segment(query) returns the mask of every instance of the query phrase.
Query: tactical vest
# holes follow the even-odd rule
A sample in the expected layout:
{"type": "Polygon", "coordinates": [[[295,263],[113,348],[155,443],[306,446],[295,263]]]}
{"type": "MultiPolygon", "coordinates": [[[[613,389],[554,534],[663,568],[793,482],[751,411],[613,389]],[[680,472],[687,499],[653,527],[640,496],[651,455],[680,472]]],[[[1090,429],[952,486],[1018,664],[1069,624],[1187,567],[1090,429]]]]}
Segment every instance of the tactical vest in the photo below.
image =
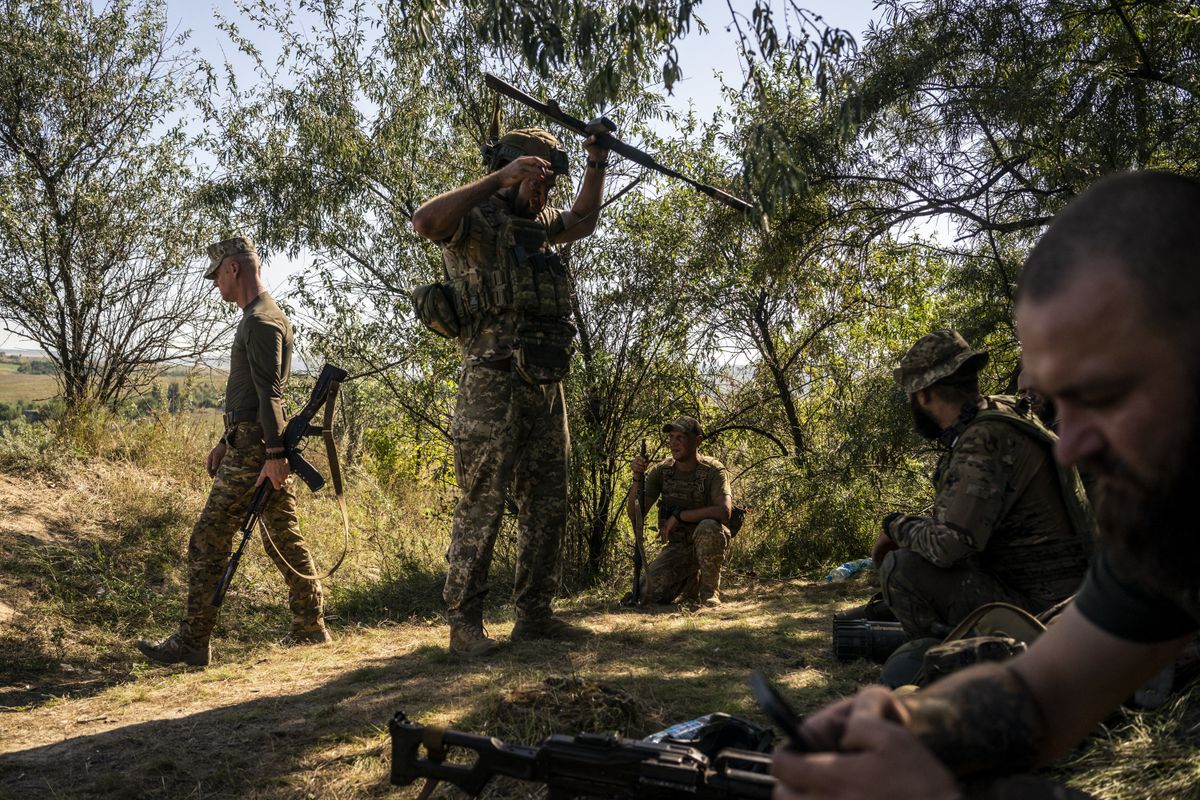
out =
{"type": "Polygon", "coordinates": [[[460,317],[470,324],[510,311],[516,313],[516,327],[513,345],[513,367],[524,379],[537,385],[562,381],[568,370],[576,330],[572,323],[571,280],[559,256],[550,249],[546,226],[535,220],[524,219],[506,212],[497,212],[491,221],[496,223],[494,249],[488,263],[475,265],[464,273],[449,275],[460,317]]]}
{"type": "Polygon", "coordinates": [[[1014,426],[1046,446],[1056,470],[1061,494],[1075,533],[1090,540],[1095,536],[1096,526],[1083,485],[1077,470],[1073,467],[1065,466],[1052,457],[1057,436],[1032,416],[1019,410],[1019,401],[1001,396],[985,397],[988,407],[980,411],[968,425],[983,420],[998,420],[1014,426]]]}
{"type": "MultiPolygon", "coordinates": [[[[705,479],[712,466],[701,459],[693,472],[686,472],[677,469],[672,461],[670,465],[663,467],[662,478],[662,490],[659,502],[660,527],[665,524],[667,516],[675,510],[687,510],[704,507],[711,504],[705,490],[705,479]]],[[[697,523],[681,523],[686,526],[693,526],[697,523]]]]}

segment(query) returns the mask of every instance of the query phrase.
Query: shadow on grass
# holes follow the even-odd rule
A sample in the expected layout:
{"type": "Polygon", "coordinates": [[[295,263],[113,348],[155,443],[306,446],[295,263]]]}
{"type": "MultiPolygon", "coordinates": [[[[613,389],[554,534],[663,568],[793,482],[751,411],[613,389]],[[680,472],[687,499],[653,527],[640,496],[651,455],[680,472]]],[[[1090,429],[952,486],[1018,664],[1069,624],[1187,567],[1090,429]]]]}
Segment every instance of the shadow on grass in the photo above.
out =
{"type": "MultiPolygon", "coordinates": [[[[311,690],[288,696],[257,698],[176,718],[137,723],[0,756],[0,796],[116,797],[285,797],[306,796],[373,797],[389,795],[386,722],[399,709],[418,721],[436,721],[529,744],[547,735],[622,725],[624,735],[640,737],[670,723],[722,709],[764,721],[751,702],[744,678],[757,668],[774,677],[822,663],[827,611],[843,598],[830,591],[800,598],[791,590],[792,603],[781,597],[734,599],[726,608],[693,614],[670,608],[648,611],[567,611],[563,616],[577,622],[593,621],[600,633],[584,643],[549,642],[512,645],[488,661],[463,662],[423,640],[398,657],[360,659],[347,671],[311,690]],[[587,707],[588,694],[570,687],[603,686],[606,697],[622,696],[619,709],[587,707]],[[541,692],[530,702],[531,691],[547,685],[560,686],[558,693],[541,692]]],[[[384,640],[387,628],[366,633],[369,643],[384,640]]],[[[353,644],[359,653],[372,650],[370,644],[353,644]]],[[[299,667],[282,662],[278,669],[292,671],[299,667]]],[[[168,708],[185,700],[166,700],[168,708]]],[[[811,706],[802,695],[797,705],[811,706]]]]}

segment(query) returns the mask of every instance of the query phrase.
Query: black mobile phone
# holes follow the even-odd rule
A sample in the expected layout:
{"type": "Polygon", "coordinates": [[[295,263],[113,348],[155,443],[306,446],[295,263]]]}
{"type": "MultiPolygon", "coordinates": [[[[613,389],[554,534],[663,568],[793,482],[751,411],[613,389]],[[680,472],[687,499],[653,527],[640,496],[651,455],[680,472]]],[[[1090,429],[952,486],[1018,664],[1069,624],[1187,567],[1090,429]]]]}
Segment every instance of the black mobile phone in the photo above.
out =
{"type": "Polygon", "coordinates": [[[752,693],[763,711],[775,726],[782,730],[788,741],[787,748],[800,752],[807,752],[811,749],[801,729],[803,717],[797,714],[778,691],[761,672],[755,672],[750,675],[749,682],[752,693]]]}

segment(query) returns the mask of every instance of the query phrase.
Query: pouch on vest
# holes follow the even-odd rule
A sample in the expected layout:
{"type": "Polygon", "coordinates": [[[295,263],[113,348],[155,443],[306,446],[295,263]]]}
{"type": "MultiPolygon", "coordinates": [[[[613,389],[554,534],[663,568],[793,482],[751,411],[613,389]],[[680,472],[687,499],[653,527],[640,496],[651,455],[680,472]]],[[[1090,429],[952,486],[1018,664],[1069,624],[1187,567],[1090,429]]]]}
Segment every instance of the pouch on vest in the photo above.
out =
{"type": "Polygon", "coordinates": [[[415,287],[411,293],[413,307],[417,317],[425,327],[442,337],[452,339],[458,338],[461,327],[461,320],[456,308],[455,296],[453,287],[444,282],[415,287]]]}
{"type": "Polygon", "coordinates": [[[575,327],[564,319],[540,317],[519,319],[513,350],[513,365],[516,372],[527,382],[535,385],[556,383],[564,379],[568,372],[573,351],[573,342],[576,332],[575,327]]]}

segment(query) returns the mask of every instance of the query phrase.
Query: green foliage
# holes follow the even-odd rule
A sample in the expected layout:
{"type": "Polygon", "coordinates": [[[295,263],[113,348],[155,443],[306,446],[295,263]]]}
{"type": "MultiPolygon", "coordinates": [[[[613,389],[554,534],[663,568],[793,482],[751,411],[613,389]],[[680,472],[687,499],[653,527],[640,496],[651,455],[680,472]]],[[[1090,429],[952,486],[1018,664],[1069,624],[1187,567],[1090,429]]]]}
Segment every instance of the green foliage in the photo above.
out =
{"type": "Polygon", "coordinates": [[[164,6],[156,0],[119,0],[99,8],[84,0],[40,0],[6,5],[0,25],[0,307],[6,328],[36,341],[53,365],[69,410],[96,402],[114,407],[135,388],[151,366],[206,349],[205,303],[188,264],[203,237],[203,223],[187,192],[191,179],[190,153],[181,118],[189,89],[188,62],[176,52],[181,42],[166,39],[164,6]]]}

